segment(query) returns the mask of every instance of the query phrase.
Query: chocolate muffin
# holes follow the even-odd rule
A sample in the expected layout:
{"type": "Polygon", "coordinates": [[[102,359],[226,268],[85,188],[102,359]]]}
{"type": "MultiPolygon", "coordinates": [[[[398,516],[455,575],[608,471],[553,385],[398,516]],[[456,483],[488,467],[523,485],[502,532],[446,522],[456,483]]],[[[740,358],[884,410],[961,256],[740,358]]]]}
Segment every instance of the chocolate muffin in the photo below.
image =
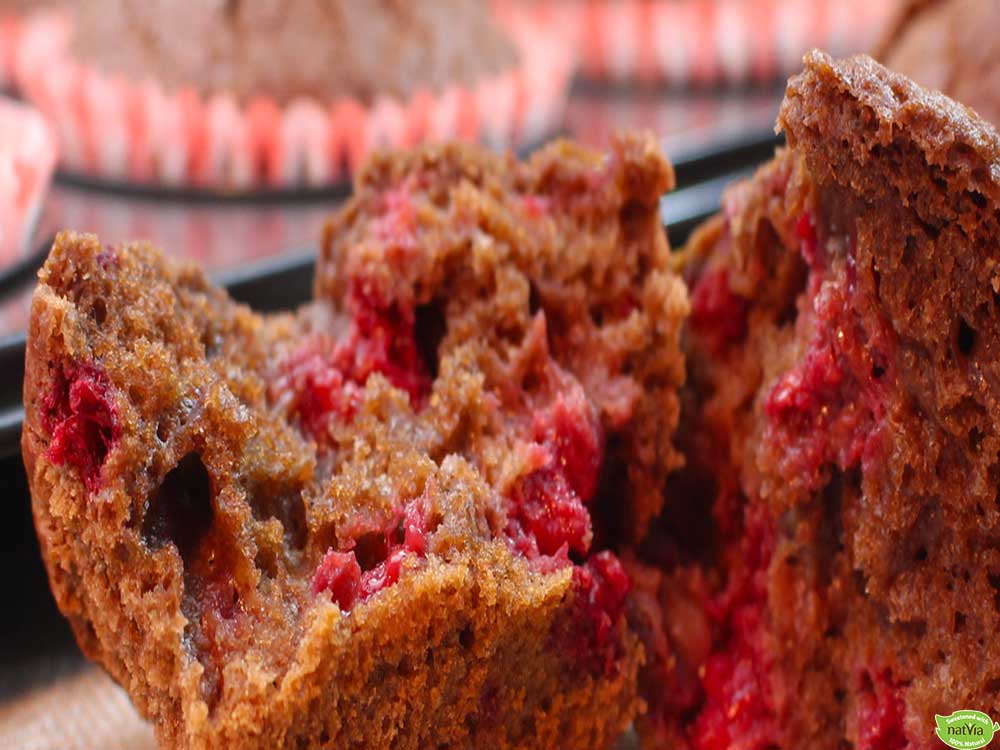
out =
{"type": "Polygon", "coordinates": [[[1000,224],[1000,136],[970,110],[885,69],[866,56],[836,61],[818,52],[807,55],[805,71],[790,81],[779,119],[789,145],[753,178],[729,188],[722,212],[694,234],[682,262],[693,300],[686,341],[690,384],[679,441],[690,464],[668,489],[668,508],[658,539],[650,540],[644,561],[660,567],[642,585],[645,623],[659,601],[666,611],[655,667],[667,695],[641,725],[653,747],[657,740],[698,748],[939,748],[933,717],[972,708],[1000,717],[1000,647],[993,635],[1000,626],[1000,548],[998,382],[1000,224]],[[689,630],[676,637],[678,612],[690,610],[689,630]],[[706,517],[712,522],[686,525],[675,520],[706,517]]]}
{"type": "Polygon", "coordinates": [[[558,123],[571,75],[571,50],[544,22],[519,3],[490,4],[482,0],[431,1],[241,0],[234,2],[74,2],[69,11],[34,14],[24,29],[18,52],[18,87],[57,124],[62,139],[64,167],[99,178],[226,190],[327,185],[343,181],[375,148],[451,140],[482,141],[499,148],[534,143],[558,123]]]}
{"type": "Polygon", "coordinates": [[[30,11],[39,9],[51,4],[42,0],[0,0],[0,88],[8,89],[13,87],[15,78],[16,62],[21,35],[23,17],[30,11]]]}
{"type": "Polygon", "coordinates": [[[263,95],[283,104],[300,97],[331,101],[346,95],[369,104],[382,94],[405,99],[419,90],[440,91],[451,85],[469,85],[514,68],[519,54],[515,44],[495,21],[484,0],[422,0],[417,2],[334,0],[235,0],[214,3],[140,2],[133,0],[104,0],[75,4],[73,47],[77,56],[110,73],[159,81],[169,90],[192,88],[203,94],[229,92],[241,101],[263,95]]]}
{"type": "Polygon", "coordinates": [[[317,268],[316,301],[296,314],[262,317],[231,301],[193,267],[176,267],[145,244],[107,249],[93,236],[61,234],[39,276],[27,346],[23,446],[37,529],[54,594],[85,652],[124,686],[166,748],[383,747],[599,748],[611,746],[641,709],[636,680],[643,650],[624,618],[630,581],[612,548],[642,534],[661,504],[665,475],[681,461],[671,442],[683,373],[678,330],[688,307],[684,284],[667,269],[669,250],[658,216],[659,196],[672,185],[673,174],[651,137],[628,136],[605,155],[557,142],[524,162],[457,145],[380,155],[360,175],[353,198],[331,223],[317,268]]]}

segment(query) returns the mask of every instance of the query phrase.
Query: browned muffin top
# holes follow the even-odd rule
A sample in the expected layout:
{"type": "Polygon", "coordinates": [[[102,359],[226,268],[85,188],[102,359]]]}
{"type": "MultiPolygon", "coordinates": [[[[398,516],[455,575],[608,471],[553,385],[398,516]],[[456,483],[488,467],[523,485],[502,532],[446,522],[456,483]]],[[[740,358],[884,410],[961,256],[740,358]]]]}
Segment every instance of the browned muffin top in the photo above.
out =
{"type": "Polygon", "coordinates": [[[203,92],[230,91],[242,100],[261,93],[283,102],[301,96],[331,99],[346,95],[370,101],[380,94],[406,96],[420,89],[439,90],[454,82],[468,83],[513,66],[517,52],[496,24],[483,0],[414,1],[382,0],[213,0],[206,2],[134,2],[130,0],[106,0],[102,2],[76,2],[75,47],[77,54],[109,71],[158,80],[170,88],[190,86],[203,92]]]}
{"type": "Polygon", "coordinates": [[[836,61],[816,51],[805,58],[805,71],[790,81],[779,119],[790,149],[725,195],[723,212],[695,234],[686,253],[692,300],[687,357],[694,402],[679,440],[702,493],[716,492],[714,515],[726,585],[707,610],[716,621],[714,652],[699,671],[706,699],[693,724],[694,739],[723,736],[718,746],[929,749],[938,741],[925,727],[926,717],[970,704],[995,715],[1000,708],[997,644],[1000,512],[996,502],[1000,451],[1000,336],[998,254],[1000,187],[1000,142],[994,129],[968,109],[863,57],[836,61]]]}
{"type": "Polygon", "coordinates": [[[124,685],[141,712],[155,722],[162,745],[179,750],[301,748],[594,748],[610,746],[640,709],[635,677],[643,654],[623,615],[629,580],[610,547],[640,533],[660,507],[665,474],[681,460],[671,444],[683,371],[678,335],[688,305],[683,283],[666,268],[669,252],[657,206],[674,175],[651,137],[618,137],[606,157],[567,143],[552,144],[523,165],[478,147],[453,144],[380,155],[360,171],[355,196],[331,223],[317,267],[317,300],[294,315],[259,316],[231,301],[192,267],[176,267],[146,245],[104,248],[95,237],[62,233],[38,279],[26,352],[24,451],[39,538],[57,603],[73,626],[82,648],[124,685]]]}

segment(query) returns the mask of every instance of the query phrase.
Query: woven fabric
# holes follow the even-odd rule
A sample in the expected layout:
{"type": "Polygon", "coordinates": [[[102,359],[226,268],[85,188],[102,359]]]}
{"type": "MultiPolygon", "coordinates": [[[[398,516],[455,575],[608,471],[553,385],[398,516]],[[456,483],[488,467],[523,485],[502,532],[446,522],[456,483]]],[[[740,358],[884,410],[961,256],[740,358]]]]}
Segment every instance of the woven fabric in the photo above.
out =
{"type": "MultiPolygon", "coordinates": [[[[0,704],[0,748],[16,748],[20,750],[155,750],[156,746],[151,727],[139,717],[125,693],[101,670],[92,666],[86,666],[59,677],[45,686],[28,691],[9,701],[0,704]]],[[[59,675],[66,671],[63,665],[42,664],[37,667],[59,675]]]]}

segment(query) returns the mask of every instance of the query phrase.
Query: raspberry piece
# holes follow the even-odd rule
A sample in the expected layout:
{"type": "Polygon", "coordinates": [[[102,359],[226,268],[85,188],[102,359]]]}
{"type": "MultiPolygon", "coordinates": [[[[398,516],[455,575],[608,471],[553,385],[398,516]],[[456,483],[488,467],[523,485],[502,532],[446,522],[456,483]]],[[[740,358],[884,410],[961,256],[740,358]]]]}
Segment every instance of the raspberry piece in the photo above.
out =
{"type": "Polygon", "coordinates": [[[747,335],[747,314],[749,306],[747,300],[733,293],[730,288],[727,269],[720,268],[705,273],[695,284],[691,297],[691,324],[705,339],[713,353],[719,353],[729,345],[742,340],[747,335]]]}
{"type": "Polygon", "coordinates": [[[540,218],[548,215],[551,211],[551,200],[546,196],[527,194],[521,197],[521,205],[526,215],[534,219],[540,218]]]}
{"type": "Polygon", "coordinates": [[[581,388],[576,388],[569,398],[561,394],[556,398],[550,411],[543,416],[536,415],[534,424],[536,440],[549,447],[553,455],[555,467],[565,478],[571,489],[584,504],[592,500],[596,490],[603,461],[603,436],[598,422],[592,418],[590,406],[581,388]]]}
{"type": "Polygon", "coordinates": [[[517,550],[530,559],[541,555],[558,556],[563,547],[567,547],[581,554],[585,554],[589,547],[592,534],[589,514],[563,473],[552,467],[547,467],[522,477],[515,486],[511,496],[511,515],[508,522],[507,533],[517,550]]]}
{"type": "Polygon", "coordinates": [[[327,437],[331,420],[351,421],[358,407],[362,391],[369,376],[376,372],[383,374],[391,384],[407,393],[411,404],[418,407],[429,393],[432,382],[416,339],[414,310],[396,304],[380,305],[372,295],[365,293],[360,283],[356,283],[352,291],[350,305],[353,317],[348,333],[336,345],[330,355],[323,355],[319,341],[312,341],[299,349],[280,366],[280,375],[270,387],[271,400],[277,402],[290,397],[292,412],[298,414],[304,430],[322,445],[327,437]]]}
{"type": "Polygon", "coordinates": [[[362,574],[360,591],[362,600],[366,600],[378,592],[395,584],[399,579],[402,567],[402,563],[408,551],[401,547],[389,551],[388,557],[374,568],[362,574]]]}
{"type": "Polygon", "coordinates": [[[417,217],[412,194],[406,186],[387,190],[383,197],[382,212],[375,221],[375,233],[380,241],[391,247],[406,250],[412,250],[416,245],[417,217]]]}
{"type": "Polygon", "coordinates": [[[284,374],[271,388],[272,400],[279,401],[285,393],[291,394],[293,412],[298,414],[304,429],[321,444],[326,436],[331,418],[352,419],[360,398],[360,388],[352,381],[346,380],[343,372],[334,366],[313,347],[308,345],[301,348],[285,362],[282,368],[284,374]]]}
{"type": "Polygon", "coordinates": [[[616,556],[608,551],[602,551],[594,556],[583,565],[573,569],[573,586],[580,611],[576,626],[574,647],[579,659],[594,672],[609,675],[613,674],[618,659],[616,629],[624,614],[626,597],[630,588],[630,582],[624,568],[616,556]]]}
{"type": "Polygon", "coordinates": [[[358,601],[363,601],[399,581],[404,558],[409,555],[423,558],[426,552],[426,538],[427,522],[422,501],[418,499],[409,503],[381,533],[384,537],[384,545],[377,554],[384,559],[374,563],[370,569],[362,571],[355,549],[344,552],[329,550],[313,575],[312,588],[313,595],[328,591],[344,612],[350,611],[358,601]]]}
{"type": "Polygon", "coordinates": [[[313,576],[311,587],[313,594],[328,592],[344,613],[350,611],[358,599],[361,583],[362,573],[354,552],[338,552],[331,549],[327,552],[313,576]]]}
{"type": "Polygon", "coordinates": [[[704,667],[703,687],[706,701],[691,730],[692,746],[698,750],[726,750],[735,747],[757,750],[775,747],[775,735],[772,711],[767,701],[768,689],[760,660],[749,645],[743,644],[734,651],[711,654],[704,667]]]}
{"type": "Polygon", "coordinates": [[[818,269],[824,266],[826,262],[826,257],[819,243],[816,226],[814,218],[810,212],[803,212],[796,222],[795,230],[800,242],[801,254],[811,268],[818,269]]]}
{"type": "Polygon", "coordinates": [[[566,559],[569,549],[582,555],[589,550],[592,537],[591,519],[585,505],[595,494],[603,462],[603,436],[600,425],[593,417],[591,408],[581,387],[558,395],[550,408],[534,415],[532,427],[537,448],[550,457],[545,465],[521,477],[515,484],[508,499],[508,524],[506,533],[514,549],[532,561],[541,555],[566,559]]]}
{"type": "Polygon", "coordinates": [[[909,745],[904,729],[904,705],[901,687],[894,683],[889,670],[873,673],[869,670],[862,675],[862,691],[860,695],[857,720],[858,732],[858,750],[901,750],[909,745]]]}
{"type": "Polygon", "coordinates": [[[100,471],[107,456],[119,437],[120,431],[116,410],[109,396],[109,388],[103,376],[92,370],[85,370],[70,376],[57,376],[55,387],[43,405],[45,412],[45,427],[52,437],[46,456],[55,465],[69,464],[77,468],[89,492],[96,492],[100,487],[100,471]]]}
{"type": "Polygon", "coordinates": [[[799,365],[785,374],[775,385],[766,398],[764,409],[771,420],[788,419],[800,415],[805,422],[811,424],[812,418],[837,397],[839,388],[845,381],[845,374],[842,364],[831,346],[824,341],[819,341],[807,353],[799,365]]]}
{"type": "Polygon", "coordinates": [[[807,350],[797,363],[778,380],[765,397],[764,410],[767,420],[766,444],[774,446],[780,456],[779,469],[786,478],[815,488],[822,477],[821,469],[830,463],[845,470],[875,454],[883,418],[887,384],[895,378],[893,337],[883,322],[865,322],[853,307],[855,291],[849,273],[842,277],[814,270],[809,281],[808,292],[815,329],[807,350]]]}
{"type": "Polygon", "coordinates": [[[697,750],[726,750],[732,747],[760,750],[776,746],[777,728],[768,678],[770,663],[759,643],[758,634],[764,626],[763,619],[767,602],[766,572],[770,564],[774,546],[773,527],[765,512],[749,509],[726,554],[730,559],[730,577],[725,589],[709,603],[708,611],[720,631],[726,634],[722,642],[706,660],[701,671],[704,702],[689,731],[692,746],[697,750]]]}
{"type": "Polygon", "coordinates": [[[387,304],[365,289],[363,282],[354,281],[349,305],[353,316],[352,328],[345,341],[339,345],[334,355],[334,363],[354,381],[363,385],[371,373],[380,372],[396,387],[407,392],[413,405],[420,404],[431,388],[431,381],[417,342],[414,309],[395,302],[387,304]]]}
{"type": "Polygon", "coordinates": [[[361,594],[363,600],[396,583],[401,573],[403,560],[408,554],[422,559],[426,551],[426,520],[422,502],[418,500],[408,504],[404,509],[400,520],[396,521],[386,533],[386,558],[370,570],[365,571],[362,575],[361,586],[361,594]]]}

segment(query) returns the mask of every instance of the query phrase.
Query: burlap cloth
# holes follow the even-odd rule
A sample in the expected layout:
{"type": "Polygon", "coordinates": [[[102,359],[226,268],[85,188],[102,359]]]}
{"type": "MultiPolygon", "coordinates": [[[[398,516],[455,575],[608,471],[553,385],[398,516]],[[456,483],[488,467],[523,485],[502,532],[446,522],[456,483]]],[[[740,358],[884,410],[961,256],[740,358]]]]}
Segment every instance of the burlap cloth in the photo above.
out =
{"type": "Polygon", "coordinates": [[[125,693],[101,669],[83,663],[78,657],[70,661],[68,657],[60,660],[40,660],[25,668],[33,670],[32,681],[35,685],[0,703],[0,747],[4,750],[155,750],[156,745],[151,727],[139,717],[125,693]]]}
{"type": "MultiPolygon", "coordinates": [[[[125,693],[98,667],[80,662],[78,656],[72,665],[59,664],[42,668],[61,675],[44,686],[24,691],[17,697],[0,703],[0,749],[5,750],[157,750],[151,726],[139,717],[125,693]]],[[[631,730],[619,743],[616,750],[639,750],[637,737],[631,730]]]]}

